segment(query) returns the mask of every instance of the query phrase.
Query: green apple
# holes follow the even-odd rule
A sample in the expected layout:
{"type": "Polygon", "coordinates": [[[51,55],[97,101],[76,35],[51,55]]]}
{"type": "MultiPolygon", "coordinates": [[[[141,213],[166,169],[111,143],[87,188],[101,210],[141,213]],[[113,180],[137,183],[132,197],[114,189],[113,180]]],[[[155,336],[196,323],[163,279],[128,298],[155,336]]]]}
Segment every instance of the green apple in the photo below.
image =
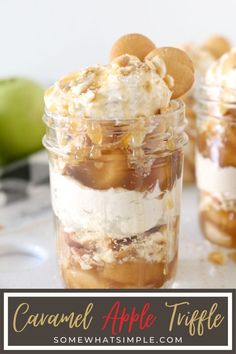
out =
{"type": "Polygon", "coordinates": [[[10,78],[8,79],[0,80],[0,165],[2,165],[21,158],[30,154],[42,148],[42,139],[45,129],[42,119],[44,109],[43,94],[43,88],[37,83],[24,78],[10,78]]]}

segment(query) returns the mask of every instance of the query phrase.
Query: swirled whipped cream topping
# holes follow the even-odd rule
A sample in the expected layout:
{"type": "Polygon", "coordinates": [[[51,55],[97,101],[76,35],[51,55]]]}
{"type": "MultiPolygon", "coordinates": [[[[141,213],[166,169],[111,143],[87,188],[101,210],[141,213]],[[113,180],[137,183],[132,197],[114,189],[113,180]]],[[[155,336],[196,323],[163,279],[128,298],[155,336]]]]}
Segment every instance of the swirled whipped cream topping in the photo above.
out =
{"type": "Polygon", "coordinates": [[[206,74],[206,82],[207,84],[220,86],[222,88],[226,88],[234,90],[236,90],[236,48],[232,48],[229,52],[225,54],[219,59],[213,63],[209,69],[206,74]]]}
{"type": "Polygon", "coordinates": [[[213,114],[221,114],[225,115],[232,108],[231,105],[236,103],[236,48],[232,48],[229,52],[224,54],[224,55],[214,62],[208,70],[205,77],[205,83],[209,88],[209,92],[210,98],[220,102],[218,105],[212,108],[213,114]]]}
{"type": "Polygon", "coordinates": [[[50,113],[68,117],[79,118],[118,120],[143,116],[149,116],[158,113],[160,109],[164,109],[168,107],[170,103],[172,93],[173,79],[167,73],[164,61],[160,57],[155,57],[151,60],[140,61],[137,57],[129,55],[122,55],[114,60],[107,66],[100,65],[88,68],[68,75],[64,77],[47,90],[45,94],[45,100],[46,110],[50,113]]]}

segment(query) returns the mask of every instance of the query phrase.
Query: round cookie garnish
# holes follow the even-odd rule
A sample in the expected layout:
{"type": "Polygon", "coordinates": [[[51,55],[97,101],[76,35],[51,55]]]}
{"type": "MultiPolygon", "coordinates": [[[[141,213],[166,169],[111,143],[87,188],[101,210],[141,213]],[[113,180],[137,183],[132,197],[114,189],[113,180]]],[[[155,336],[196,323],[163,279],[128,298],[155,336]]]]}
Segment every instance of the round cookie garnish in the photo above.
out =
{"type": "Polygon", "coordinates": [[[174,85],[172,89],[173,93],[171,98],[176,98],[180,97],[186,93],[190,89],[193,84],[194,80],[194,69],[193,64],[191,60],[185,52],[177,48],[171,47],[162,47],[155,49],[146,56],[146,59],[152,60],[156,56],[160,57],[165,63],[167,71],[167,74],[171,76],[174,80],[174,85]]]}
{"type": "Polygon", "coordinates": [[[141,34],[135,33],[131,33],[133,34],[128,34],[121,37],[114,43],[111,50],[110,57],[111,60],[115,59],[115,58],[125,54],[133,55],[137,57],[142,61],[148,53],[154,49],[155,45],[150,39],[145,36],[141,34]]]}
{"type": "Polygon", "coordinates": [[[203,47],[209,51],[216,59],[220,58],[223,54],[231,50],[231,45],[229,41],[224,37],[215,35],[208,38],[206,42],[203,45],[203,47]]]}

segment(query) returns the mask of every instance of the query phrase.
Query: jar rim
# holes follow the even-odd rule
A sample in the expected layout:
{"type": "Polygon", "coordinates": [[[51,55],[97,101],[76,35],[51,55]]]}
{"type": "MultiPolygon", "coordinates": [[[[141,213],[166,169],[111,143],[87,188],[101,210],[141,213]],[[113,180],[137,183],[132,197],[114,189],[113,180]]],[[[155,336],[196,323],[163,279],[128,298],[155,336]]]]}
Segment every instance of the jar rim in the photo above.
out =
{"type": "Polygon", "coordinates": [[[174,99],[170,101],[170,102],[174,104],[172,109],[165,112],[160,113],[147,116],[142,115],[135,117],[128,118],[122,119],[101,119],[85,117],[81,118],[64,116],[53,113],[47,110],[46,105],[45,108],[45,112],[43,120],[47,125],[48,119],[50,119],[59,123],[63,122],[67,122],[71,120],[75,121],[76,120],[82,122],[94,122],[101,123],[116,122],[120,124],[123,123],[136,122],[141,118],[151,118],[155,120],[156,119],[157,121],[163,119],[168,116],[169,117],[173,116],[173,120],[176,115],[183,113],[184,113],[185,107],[185,105],[182,99],[174,99]]]}
{"type": "Polygon", "coordinates": [[[236,111],[236,90],[229,87],[225,87],[221,85],[213,84],[209,84],[206,80],[202,80],[196,90],[195,97],[197,101],[195,108],[199,121],[209,117],[219,124],[223,124],[236,125],[235,113],[236,111]]]}
{"type": "Polygon", "coordinates": [[[205,101],[214,103],[219,101],[224,104],[227,105],[227,104],[232,105],[236,105],[236,89],[231,87],[224,86],[219,84],[210,83],[208,82],[204,79],[202,79],[199,83],[199,84],[196,90],[196,98],[201,101],[205,101]]]}
{"type": "MultiPolygon", "coordinates": [[[[47,126],[47,132],[43,140],[44,146],[49,150],[61,149],[58,144],[57,140],[59,135],[61,141],[65,138],[65,141],[75,138],[79,140],[83,139],[87,136],[94,138],[94,131],[98,128],[98,138],[96,135],[94,146],[99,146],[113,144],[118,144],[119,140],[126,135],[127,140],[131,136],[134,130],[137,130],[141,139],[143,134],[148,135],[151,140],[160,141],[164,143],[158,145],[159,150],[164,150],[163,145],[169,141],[175,139],[176,145],[181,146],[185,145],[187,141],[187,137],[185,133],[185,129],[187,122],[185,115],[185,104],[181,99],[175,100],[175,103],[173,109],[167,112],[147,117],[142,116],[134,118],[118,120],[102,120],[94,119],[92,120],[88,118],[80,119],[66,117],[55,115],[54,116],[45,114],[43,119],[47,126]],[[99,141],[100,138],[101,130],[103,130],[104,136],[109,138],[107,144],[99,141]],[[111,143],[109,140],[110,135],[116,136],[116,141],[111,143]]],[[[169,148],[173,151],[173,143],[169,148]]],[[[65,146],[65,154],[66,150],[66,143],[65,146]]]]}

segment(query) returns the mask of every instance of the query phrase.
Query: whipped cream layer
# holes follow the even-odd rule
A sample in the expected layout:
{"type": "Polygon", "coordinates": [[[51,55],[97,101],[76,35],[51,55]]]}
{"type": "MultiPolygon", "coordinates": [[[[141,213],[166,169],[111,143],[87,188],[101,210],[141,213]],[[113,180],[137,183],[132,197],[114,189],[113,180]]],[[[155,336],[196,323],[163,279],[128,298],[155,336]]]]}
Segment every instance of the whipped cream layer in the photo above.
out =
{"type": "Polygon", "coordinates": [[[70,177],[61,175],[51,171],[51,186],[52,202],[54,213],[60,220],[64,227],[68,231],[81,231],[86,230],[86,233],[94,233],[94,237],[103,237],[106,235],[112,238],[122,238],[139,234],[149,230],[159,224],[167,223],[171,217],[179,214],[179,207],[181,190],[181,181],[178,180],[171,192],[166,192],[164,197],[160,200],[160,191],[158,183],[152,192],[143,192],[130,191],[120,188],[104,190],[105,191],[91,189],[81,184],[77,181],[70,177]]]}
{"type": "Polygon", "coordinates": [[[236,199],[236,167],[223,167],[223,168],[219,166],[208,158],[203,157],[198,151],[196,154],[196,168],[197,184],[199,189],[208,192],[217,196],[221,199],[229,200],[236,199]]]}
{"type": "MultiPolygon", "coordinates": [[[[159,58],[155,58],[142,62],[136,57],[128,55],[124,55],[117,58],[110,64],[106,66],[100,65],[76,72],[64,77],[45,92],[45,104],[48,112],[68,117],[79,118],[118,120],[133,118],[143,116],[148,116],[156,114],[160,109],[169,107],[172,92],[165,81],[166,73],[165,63],[159,58]]],[[[168,83],[172,80],[166,80],[168,83]]]]}

